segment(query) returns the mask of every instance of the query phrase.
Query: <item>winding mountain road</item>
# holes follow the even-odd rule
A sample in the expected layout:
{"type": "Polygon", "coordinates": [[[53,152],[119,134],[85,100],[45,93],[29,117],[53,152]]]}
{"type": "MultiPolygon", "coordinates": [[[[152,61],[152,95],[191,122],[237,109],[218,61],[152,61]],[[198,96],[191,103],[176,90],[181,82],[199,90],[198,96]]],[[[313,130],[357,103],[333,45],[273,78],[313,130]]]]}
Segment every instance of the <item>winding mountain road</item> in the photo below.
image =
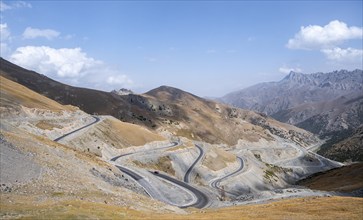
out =
{"type": "Polygon", "coordinates": [[[188,169],[185,174],[184,177],[184,182],[189,183],[190,181],[190,175],[193,170],[194,166],[200,161],[204,154],[204,150],[199,146],[196,144],[195,146],[199,149],[200,153],[196,160],[193,163],[188,169]]]}
{"type": "Polygon", "coordinates": [[[208,206],[209,201],[208,197],[202,192],[194,187],[186,183],[161,173],[155,172],[149,172],[159,177],[174,183],[190,191],[195,195],[197,199],[196,202],[193,203],[189,205],[183,206],[178,206],[181,208],[193,207],[198,208],[204,208],[207,204],[208,206]]]}
{"type": "MultiPolygon", "coordinates": [[[[198,208],[202,208],[206,206],[209,202],[208,197],[202,192],[196,188],[176,179],[171,177],[164,174],[160,174],[159,172],[149,172],[158,177],[166,180],[192,193],[196,198],[195,202],[187,205],[178,206],[181,208],[193,207],[198,208]]],[[[115,165],[118,169],[126,174],[132,178],[140,184],[145,190],[147,194],[153,198],[166,202],[165,200],[158,190],[149,183],[144,177],[132,170],[126,167],[119,165],[115,165]]],[[[186,173],[184,177],[184,182],[189,182],[189,177],[194,167],[202,157],[204,153],[203,149],[199,145],[194,145],[199,149],[200,153],[198,157],[189,168],[186,173]]],[[[100,118],[95,116],[91,116],[96,120],[91,123],[72,131],[61,136],[53,140],[58,142],[64,138],[79,131],[95,124],[100,121],[100,118]]],[[[147,151],[138,151],[134,152],[128,153],[114,157],[110,160],[113,162],[122,157],[143,152],[144,153],[147,151]]],[[[171,145],[153,149],[150,149],[150,151],[158,150],[177,146],[180,143],[176,142],[172,142],[171,145]]]]}
{"type": "MultiPolygon", "coordinates": [[[[178,206],[181,208],[193,207],[198,208],[204,208],[209,204],[209,200],[206,194],[194,187],[188,184],[190,181],[190,176],[195,166],[202,158],[204,154],[204,150],[196,144],[195,145],[199,150],[199,155],[190,167],[189,167],[184,176],[184,182],[176,179],[167,175],[156,172],[148,171],[158,177],[168,181],[192,193],[196,198],[195,202],[187,205],[178,206]]],[[[139,184],[144,188],[147,194],[153,198],[166,202],[165,200],[158,190],[149,183],[144,177],[132,170],[126,167],[119,165],[115,165],[118,169],[135,180],[139,184]]],[[[91,116],[96,120],[84,126],[63,135],[53,140],[58,142],[64,138],[79,131],[95,124],[99,122],[100,118],[96,116],[91,116]]],[[[237,170],[221,178],[216,180],[211,183],[212,187],[218,189],[220,182],[224,179],[235,174],[243,169],[243,160],[239,157],[241,165],[237,170]]],[[[114,162],[122,157],[139,153],[144,153],[147,151],[137,151],[135,152],[127,153],[111,158],[111,161],[114,162]]],[[[171,145],[153,149],[149,149],[152,151],[178,146],[177,145],[180,143],[176,142],[172,142],[171,145]]]]}
{"type": "Polygon", "coordinates": [[[149,196],[155,199],[168,203],[170,201],[166,201],[163,196],[159,193],[159,191],[152,186],[144,177],[135,172],[134,171],[122,166],[116,165],[116,166],[118,169],[132,178],[142,187],[149,196]]]}
{"type": "MultiPolygon", "coordinates": [[[[111,159],[112,162],[113,160],[113,162],[122,157],[134,154],[140,153],[144,153],[149,150],[144,150],[146,151],[138,151],[124,154],[117,156],[111,159]]],[[[176,142],[172,142],[172,144],[167,146],[162,147],[153,149],[150,149],[150,151],[158,150],[168,148],[177,146],[180,143],[176,142]]]]}
{"type": "Polygon", "coordinates": [[[72,131],[61,136],[53,140],[53,141],[57,142],[66,137],[81,130],[86,128],[100,121],[100,118],[96,117],[97,116],[92,116],[95,120],[95,121],[82,127],[72,131]]]}
{"type": "Polygon", "coordinates": [[[298,167],[301,165],[290,165],[288,164],[292,161],[297,161],[300,159],[302,159],[310,153],[311,156],[315,156],[315,158],[319,161],[319,165],[315,165],[305,166],[308,167],[314,167],[319,168],[324,167],[328,165],[327,163],[330,163],[331,165],[338,166],[342,166],[343,164],[339,162],[331,160],[320,155],[314,152],[309,150],[309,147],[305,148],[295,145],[289,145],[292,147],[296,149],[298,153],[298,155],[294,157],[285,159],[284,160],[276,161],[273,163],[271,163],[278,166],[289,167],[298,167]]]}
{"type": "Polygon", "coordinates": [[[244,166],[244,162],[242,158],[241,157],[237,157],[240,163],[240,166],[234,171],[226,175],[211,182],[210,186],[218,190],[222,190],[227,193],[235,196],[239,196],[239,195],[225,190],[219,187],[219,186],[221,182],[222,181],[238,173],[243,170],[244,166]]]}
{"type": "MultiPolygon", "coordinates": [[[[182,205],[177,207],[183,208],[192,207],[198,208],[202,208],[209,204],[208,197],[202,192],[196,188],[186,183],[176,179],[167,175],[156,172],[148,171],[158,177],[166,180],[190,192],[195,196],[196,200],[195,202],[187,205],[182,205]]],[[[116,167],[129,176],[139,183],[152,198],[160,200],[165,202],[165,201],[158,191],[143,177],[137,173],[124,166],[116,165],[116,167]]],[[[200,154],[198,157],[189,168],[184,178],[184,181],[189,178],[189,175],[198,161],[202,158],[204,152],[202,148],[196,145],[195,146],[200,150],[200,154]]],[[[111,161],[115,162],[117,160],[122,157],[131,155],[139,153],[144,153],[148,151],[137,151],[134,152],[123,154],[112,158],[111,161]]],[[[176,146],[180,143],[176,142],[172,142],[172,144],[170,145],[154,149],[150,149],[149,151],[159,150],[176,146]]]]}
{"type": "Polygon", "coordinates": [[[135,172],[127,168],[120,166],[116,165],[116,166],[119,170],[123,172],[137,181],[141,180],[142,179],[144,178],[135,172]]]}

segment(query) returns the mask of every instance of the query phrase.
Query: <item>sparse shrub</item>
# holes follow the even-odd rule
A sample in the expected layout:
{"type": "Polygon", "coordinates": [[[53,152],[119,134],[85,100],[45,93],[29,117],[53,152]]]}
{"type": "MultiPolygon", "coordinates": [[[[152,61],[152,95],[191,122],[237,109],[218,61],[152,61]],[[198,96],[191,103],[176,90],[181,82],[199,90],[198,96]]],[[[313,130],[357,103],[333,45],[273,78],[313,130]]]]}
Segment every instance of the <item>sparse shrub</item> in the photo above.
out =
{"type": "Polygon", "coordinates": [[[254,154],[255,158],[262,162],[261,156],[258,154],[254,154]]]}

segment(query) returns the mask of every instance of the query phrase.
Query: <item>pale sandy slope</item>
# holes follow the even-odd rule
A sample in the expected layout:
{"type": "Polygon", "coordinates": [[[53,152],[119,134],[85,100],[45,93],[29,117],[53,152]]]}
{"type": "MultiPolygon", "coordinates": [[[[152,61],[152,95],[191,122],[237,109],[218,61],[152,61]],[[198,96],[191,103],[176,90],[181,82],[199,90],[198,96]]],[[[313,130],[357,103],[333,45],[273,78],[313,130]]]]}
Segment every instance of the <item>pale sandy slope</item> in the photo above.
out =
{"type": "MultiPolygon", "coordinates": [[[[13,216],[12,211],[30,204],[35,205],[46,205],[68,201],[84,201],[133,207],[150,210],[167,210],[181,212],[175,208],[146,197],[143,191],[138,185],[131,181],[117,169],[90,152],[52,141],[53,135],[61,135],[73,129],[83,126],[91,121],[92,117],[74,107],[61,105],[7,79],[1,78],[1,102],[0,107],[1,111],[0,132],[1,171],[0,181],[1,191],[0,195],[1,207],[13,206],[11,210],[5,211],[1,209],[1,216],[13,216]]],[[[134,144],[142,144],[146,142],[161,140],[161,137],[138,126],[132,125],[119,124],[112,119],[107,119],[110,123],[114,123],[111,135],[121,134],[127,134],[134,132],[145,138],[140,140],[125,139],[123,144],[119,144],[119,147],[125,147],[134,144]]],[[[119,136],[117,141],[122,139],[122,135],[119,136]]]]}

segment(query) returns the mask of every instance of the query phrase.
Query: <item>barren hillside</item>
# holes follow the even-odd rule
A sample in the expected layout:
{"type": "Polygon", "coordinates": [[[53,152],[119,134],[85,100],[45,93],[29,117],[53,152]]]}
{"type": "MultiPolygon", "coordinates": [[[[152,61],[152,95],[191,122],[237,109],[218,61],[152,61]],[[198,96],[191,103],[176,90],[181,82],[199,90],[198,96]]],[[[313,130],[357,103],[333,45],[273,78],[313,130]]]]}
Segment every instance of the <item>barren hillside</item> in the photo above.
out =
{"type": "Polygon", "coordinates": [[[278,122],[264,115],[255,113],[251,111],[243,110],[203,99],[181,90],[175,88],[164,86],[155,89],[141,95],[132,94],[120,96],[112,93],[68,86],[52,80],[35,72],[26,70],[11,63],[1,58],[1,75],[63,104],[68,104],[77,106],[82,110],[90,114],[95,113],[105,115],[111,115],[122,121],[141,125],[158,131],[181,136],[196,140],[202,140],[211,143],[216,143],[234,145],[241,139],[247,139],[250,141],[257,141],[261,138],[267,140],[273,139],[271,135],[276,135],[284,139],[306,146],[317,141],[317,138],[312,134],[296,127],[278,122]]]}
{"type": "MultiPolygon", "coordinates": [[[[321,143],[314,135],[296,127],[276,121],[264,115],[231,107],[208,101],[178,89],[164,86],[142,95],[129,94],[125,100],[130,108],[119,115],[129,114],[130,118],[143,125],[150,122],[144,115],[150,115],[159,124],[151,127],[122,122],[110,115],[90,115],[75,107],[62,105],[8,79],[1,78],[1,119],[0,123],[1,171],[1,217],[22,217],[39,218],[44,215],[58,217],[79,216],[83,211],[93,209],[88,213],[81,216],[100,217],[100,212],[104,213],[103,217],[118,218],[122,215],[133,218],[151,212],[158,212],[164,217],[189,215],[194,218],[193,209],[187,207],[218,209],[222,207],[250,204],[288,198],[332,195],[327,192],[323,192],[294,186],[294,182],[314,173],[328,170],[342,165],[308,151],[308,147],[321,143]],[[51,207],[61,207],[61,212],[54,210],[50,213],[51,207]],[[110,210],[118,210],[121,214],[110,214],[110,210]],[[135,113],[129,109],[136,109],[135,113]],[[79,212],[75,213],[75,206],[79,212]]],[[[356,210],[350,208],[347,213],[355,216],[356,210]]],[[[278,203],[282,208],[286,205],[278,203]]]]}

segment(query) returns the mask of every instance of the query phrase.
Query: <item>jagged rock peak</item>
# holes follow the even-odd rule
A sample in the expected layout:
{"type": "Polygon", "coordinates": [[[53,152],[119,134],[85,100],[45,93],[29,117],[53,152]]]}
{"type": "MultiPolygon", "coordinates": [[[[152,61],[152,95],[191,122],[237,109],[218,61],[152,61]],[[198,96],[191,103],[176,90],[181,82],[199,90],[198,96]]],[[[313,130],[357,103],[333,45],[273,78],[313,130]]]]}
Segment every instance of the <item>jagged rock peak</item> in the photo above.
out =
{"type": "Polygon", "coordinates": [[[313,79],[309,76],[311,75],[305,74],[298,72],[291,71],[281,82],[287,82],[292,83],[290,82],[301,84],[314,84],[313,79]]]}
{"type": "Polygon", "coordinates": [[[118,90],[113,90],[110,92],[118,95],[125,95],[134,94],[134,92],[128,89],[122,88],[117,91],[118,90]]]}

